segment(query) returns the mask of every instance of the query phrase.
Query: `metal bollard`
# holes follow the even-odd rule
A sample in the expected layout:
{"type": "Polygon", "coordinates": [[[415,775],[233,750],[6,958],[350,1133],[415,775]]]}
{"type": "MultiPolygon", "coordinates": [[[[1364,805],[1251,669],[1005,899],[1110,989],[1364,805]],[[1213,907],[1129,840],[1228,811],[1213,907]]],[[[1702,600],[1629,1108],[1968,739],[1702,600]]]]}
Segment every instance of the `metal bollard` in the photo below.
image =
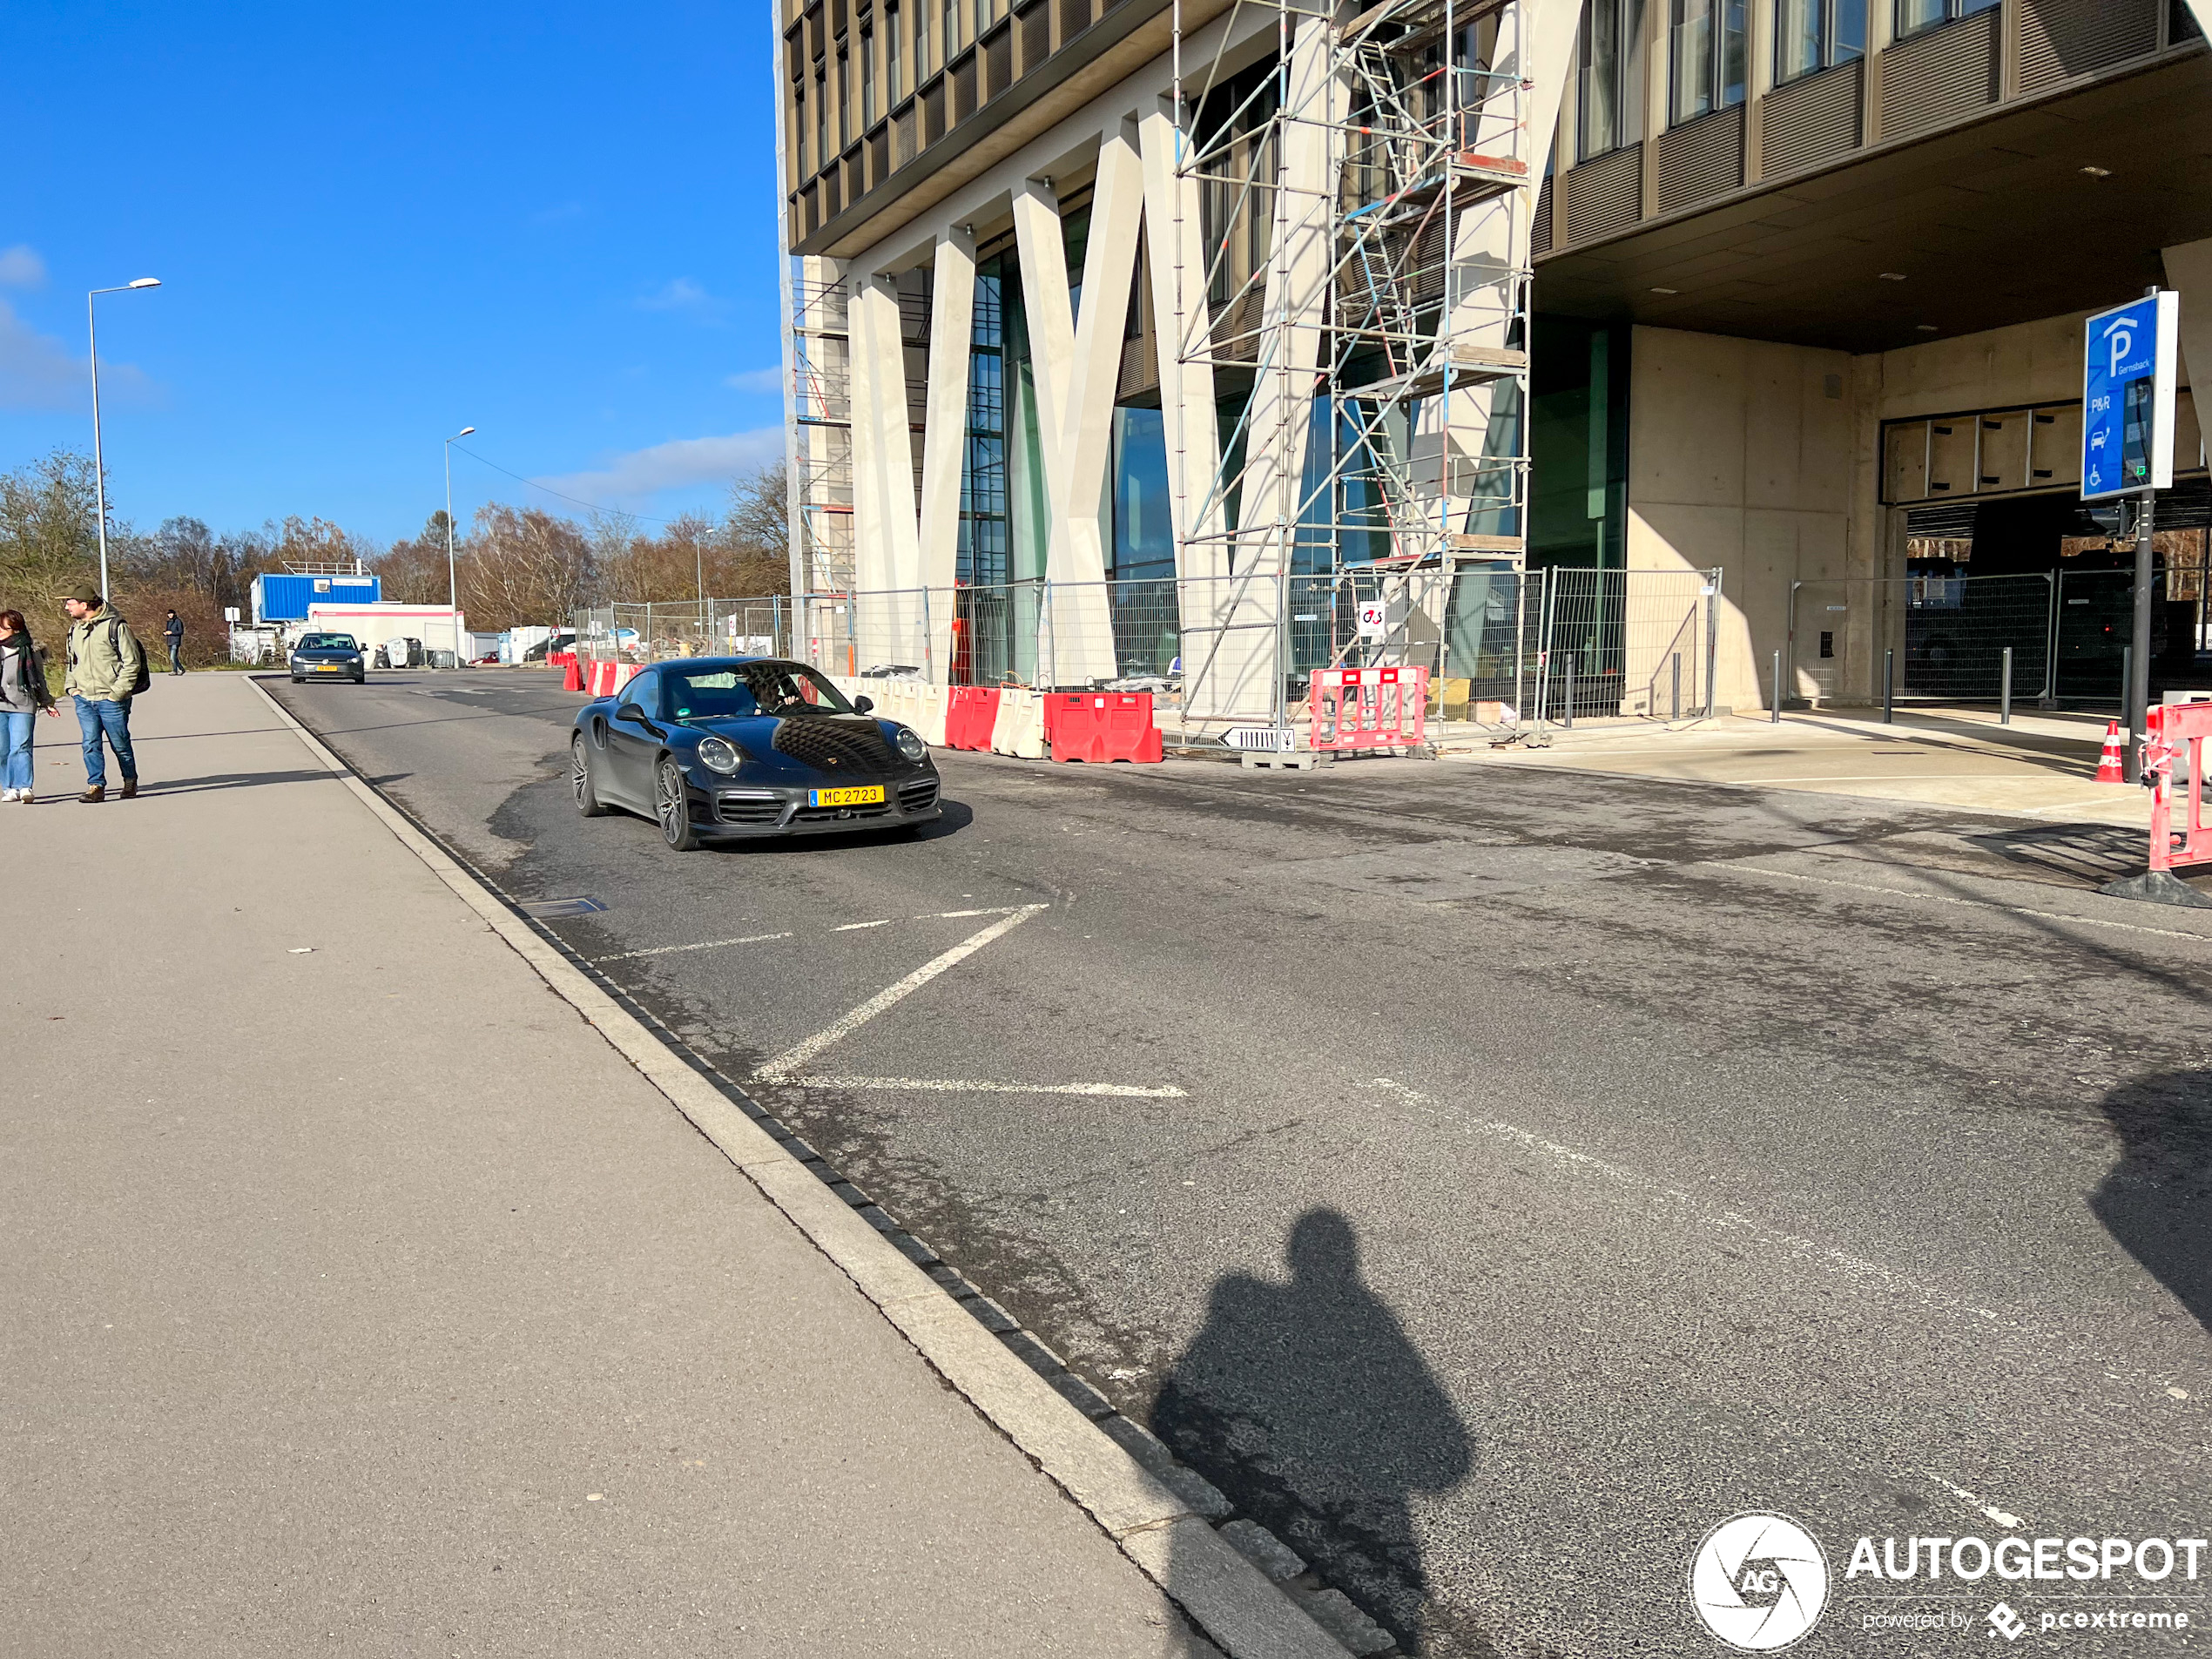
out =
{"type": "Polygon", "coordinates": [[[1894,649],[1887,649],[1885,652],[1885,660],[1883,681],[1883,723],[1893,723],[1894,711],[1894,649]]]}
{"type": "Polygon", "coordinates": [[[2000,725],[2009,725],[2012,718],[2012,698],[2013,657],[2013,649],[2008,645],[2003,649],[2000,689],[2000,725]]]}
{"type": "Polygon", "coordinates": [[[1782,652],[1778,649],[1772,653],[1772,693],[1770,700],[1770,723],[1779,723],[1781,716],[1782,697],[1782,652]]]}
{"type": "Polygon", "coordinates": [[[1669,720],[1678,722],[1681,717],[1681,691],[1682,660],[1680,652],[1675,652],[1671,658],[1672,684],[1669,720]]]}
{"type": "Polygon", "coordinates": [[[1574,722],[1576,658],[1574,652],[1566,653],[1565,660],[1563,717],[1561,723],[1563,729],[1571,729],[1574,722]]]}

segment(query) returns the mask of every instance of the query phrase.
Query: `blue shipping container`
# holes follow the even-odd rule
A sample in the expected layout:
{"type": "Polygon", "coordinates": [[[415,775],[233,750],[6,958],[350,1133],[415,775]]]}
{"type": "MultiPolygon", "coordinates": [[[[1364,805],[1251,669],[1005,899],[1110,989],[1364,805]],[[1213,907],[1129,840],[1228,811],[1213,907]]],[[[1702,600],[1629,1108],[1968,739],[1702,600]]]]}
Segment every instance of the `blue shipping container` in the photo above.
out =
{"type": "Polygon", "coordinates": [[[305,621],[311,604],[356,604],[381,602],[381,580],[374,576],[310,576],[269,572],[254,577],[251,594],[253,619],[257,624],[305,621]]]}

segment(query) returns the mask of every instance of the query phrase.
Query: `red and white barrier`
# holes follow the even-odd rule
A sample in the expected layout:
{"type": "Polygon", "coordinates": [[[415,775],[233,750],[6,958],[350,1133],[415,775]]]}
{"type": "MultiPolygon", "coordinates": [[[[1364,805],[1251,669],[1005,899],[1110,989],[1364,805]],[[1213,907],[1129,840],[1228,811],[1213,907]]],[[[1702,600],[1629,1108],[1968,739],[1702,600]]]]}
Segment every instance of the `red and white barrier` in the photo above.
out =
{"type": "Polygon", "coordinates": [[[1373,668],[1329,668],[1315,671],[1309,685],[1310,743],[1316,752],[1408,747],[1424,743],[1428,669],[1424,665],[1373,668]]]}

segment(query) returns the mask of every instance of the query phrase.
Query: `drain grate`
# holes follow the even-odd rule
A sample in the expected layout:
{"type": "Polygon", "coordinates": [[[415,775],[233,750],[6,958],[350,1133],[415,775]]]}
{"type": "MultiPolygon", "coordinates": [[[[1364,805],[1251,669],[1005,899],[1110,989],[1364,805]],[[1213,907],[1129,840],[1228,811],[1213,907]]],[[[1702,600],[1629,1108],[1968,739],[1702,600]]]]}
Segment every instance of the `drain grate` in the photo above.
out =
{"type": "Polygon", "coordinates": [[[547,921],[568,918],[604,911],[607,907],[603,902],[590,897],[574,897],[521,903],[519,907],[525,914],[534,919],[547,921]]]}

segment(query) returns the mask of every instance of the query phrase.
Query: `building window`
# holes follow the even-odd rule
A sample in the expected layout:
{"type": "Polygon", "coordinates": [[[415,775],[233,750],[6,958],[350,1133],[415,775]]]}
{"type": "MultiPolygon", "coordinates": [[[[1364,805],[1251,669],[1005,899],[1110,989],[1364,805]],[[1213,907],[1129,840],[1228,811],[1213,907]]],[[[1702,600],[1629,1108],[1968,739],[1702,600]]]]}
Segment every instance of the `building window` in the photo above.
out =
{"type": "Polygon", "coordinates": [[[1783,82],[1862,57],[1865,49],[1866,0],[1777,0],[1775,79],[1783,82]]]}
{"type": "Polygon", "coordinates": [[[1632,62],[1642,0],[1591,0],[1582,17],[1578,44],[1578,110],[1577,159],[1585,159],[1619,147],[1638,135],[1642,123],[1632,62]]]}
{"type": "Polygon", "coordinates": [[[1894,31],[1898,39],[1998,6],[2000,0],[1895,0],[1894,31]]]}
{"type": "Polygon", "coordinates": [[[827,167],[832,153],[830,140],[830,104],[826,68],[819,59],[815,64],[813,99],[815,120],[813,171],[819,173],[827,167]]]}
{"type": "Polygon", "coordinates": [[[904,98],[908,89],[903,78],[904,56],[902,50],[901,28],[902,18],[898,6],[891,3],[885,10],[885,24],[887,44],[887,105],[895,105],[904,98]]]}
{"type": "Polygon", "coordinates": [[[838,145],[840,152],[856,136],[853,129],[853,91],[850,57],[849,52],[840,51],[837,60],[837,75],[839,92],[838,145]]]}
{"type": "Polygon", "coordinates": [[[1680,123],[1744,101],[1748,59],[1747,0],[1672,0],[1671,55],[1671,121],[1680,123]]]}
{"type": "Polygon", "coordinates": [[[864,30],[860,37],[861,130],[865,132],[875,123],[878,107],[875,47],[873,30],[864,30]]]}

